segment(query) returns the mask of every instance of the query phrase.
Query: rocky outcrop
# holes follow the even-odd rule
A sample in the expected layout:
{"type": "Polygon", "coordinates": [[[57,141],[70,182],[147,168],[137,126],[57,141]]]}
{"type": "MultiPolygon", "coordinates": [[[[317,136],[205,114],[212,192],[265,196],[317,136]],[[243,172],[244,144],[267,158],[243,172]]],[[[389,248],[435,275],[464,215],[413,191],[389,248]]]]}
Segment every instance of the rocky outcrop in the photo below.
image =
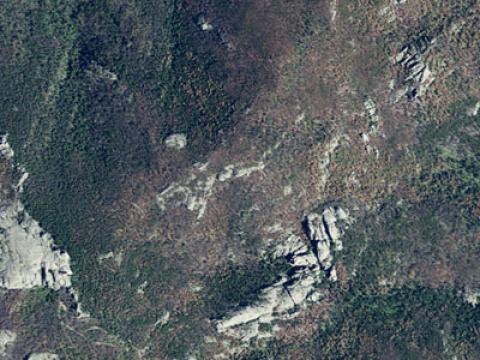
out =
{"type": "Polygon", "coordinates": [[[424,55],[435,41],[436,40],[428,36],[421,36],[415,41],[403,47],[399,53],[394,58],[395,63],[402,67],[404,78],[403,82],[406,87],[397,93],[396,100],[405,94],[409,99],[413,99],[418,96],[422,96],[434,80],[434,77],[427,63],[425,62],[424,55]]]}
{"type": "Polygon", "coordinates": [[[322,192],[324,191],[328,181],[330,174],[329,168],[332,162],[332,158],[336,150],[340,145],[342,137],[340,136],[335,136],[324,146],[326,146],[324,151],[318,162],[318,168],[320,175],[317,182],[319,191],[322,192]]]}
{"type": "Polygon", "coordinates": [[[371,98],[367,98],[364,102],[364,106],[369,123],[369,129],[370,133],[375,133],[378,131],[379,121],[379,117],[377,107],[375,103],[371,98]]]}
{"type": "Polygon", "coordinates": [[[39,286],[44,286],[56,289],[71,286],[71,277],[70,258],[67,253],[56,248],[51,236],[42,229],[39,225],[25,210],[21,202],[17,198],[13,202],[3,199],[0,205],[0,287],[11,289],[24,289],[39,286]]]}
{"type": "Polygon", "coordinates": [[[476,289],[477,290],[468,288],[464,290],[464,297],[465,301],[474,307],[476,307],[480,302],[480,290],[476,289]]]}
{"type": "Polygon", "coordinates": [[[318,259],[321,268],[332,281],[336,281],[336,272],[333,263],[333,252],[342,250],[343,246],[341,239],[343,232],[341,224],[346,225],[350,222],[348,213],[341,208],[337,207],[327,207],[321,214],[315,213],[309,214],[306,219],[306,232],[318,259]]]}
{"type": "Polygon", "coordinates": [[[206,31],[210,31],[214,29],[213,25],[208,21],[204,15],[202,15],[198,17],[198,19],[197,23],[201,29],[201,30],[206,31]]]}
{"type": "MultiPolygon", "coordinates": [[[[239,339],[246,342],[253,338],[259,338],[272,336],[274,331],[280,328],[275,326],[271,327],[272,331],[261,331],[262,324],[270,324],[275,321],[291,319],[299,314],[309,303],[318,301],[323,297],[323,293],[318,286],[323,279],[336,280],[333,258],[334,252],[342,249],[341,237],[343,233],[342,227],[351,221],[347,212],[340,208],[328,207],[321,214],[313,213],[308,215],[304,223],[310,243],[305,242],[301,237],[291,234],[274,248],[273,256],[286,259],[290,267],[288,271],[276,282],[263,290],[257,302],[234,312],[217,322],[217,331],[239,339]]],[[[272,230],[277,230],[279,226],[272,226],[272,230]]]]}
{"type": "Polygon", "coordinates": [[[477,116],[479,112],[480,108],[480,101],[477,101],[472,107],[468,108],[466,114],[469,116],[477,116]]]}
{"type": "Polygon", "coordinates": [[[261,324],[269,324],[276,320],[284,320],[297,316],[299,310],[309,300],[317,299],[321,296],[315,285],[320,279],[320,268],[316,257],[311,248],[299,237],[291,234],[286,241],[275,249],[275,256],[285,258],[289,262],[290,268],[288,272],[282,275],[280,280],[263,290],[257,302],[231,314],[217,323],[217,331],[247,341],[255,337],[271,337],[272,333],[259,331],[261,324]]]}
{"type": "Polygon", "coordinates": [[[365,151],[369,154],[374,153],[378,159],[379,155],[379,151],[376,147],[371,145],[370,142],[371,137],[375,137],[381,134],[379,133],[380,123],[380,119],[377,107],[375,103],[371,98],[367,98],[364,102],[365,115],[368,120],[368,132],[360,134],[363,142],[365,146],[365,151]]]}
{"type": "Polygon", "coordinates": [[[2,358],[6,356],[7,354],[8,347],[10,347],[15,341],[17,336],[15,332],[8,330],[0,330],[0,357],[2,358]]]}
{"type": "Polygon", "coordinates": [[[173,148],[179,150],[184,148],[187,144],[187,138],[185,134],[172,134],[165,139],[165,145],[168,147],[173,148]]]}
{"type": "Polygon", "coordinates": [[[245,167],[243,164],[234,164],[226,165],[222,170],[217,173],[212,173],[208,172],[208,164],[197,164],[185,181],[173,183],[157,195],[156,201],[157,205],[161,211],[165,211],[169,206],[174,207],[184,206],[190,211],[197,213],[197,219],[201,219],[205,214],[209,198],[214,194],[216,189],[222,183],[236,179],[249,176],[256,172],[265,169],[265,164],[261,161],[245,167]]]}
{"type": "Polygon", "coordinates": [[[30,360],[57,360],[61,358],[58,355],[50,353],[33,353],[29,355],[27,359],[30,360]]]}
{"type": "Polygon", "coordinates": [[[7,140],[7,135],[4,135],[0,137],[0,156],[8,160],[12,159],[14,154],[13,150],[10,146],[7,140]]]}
{"type": "MultiPolygon", "coordinates": [[[[72,271],[70,267],[70,258],[68,254],[56,247],[50,234],[43,230],[37,222],[26,211],[20,199],[20,195],[23,183],[26,179],[28,174],[24,173],[21,177],[19,183],[14,186],[3,186],[0,196],[0,287],[8,289],[25,289],[37,286],[44,286],[56,289],[63,287],[70,288],[72,271]]],[[[4,161],[10,161],[14,154],[4,136],[0,142],[0,154],[3,155],[4,161]]]]}

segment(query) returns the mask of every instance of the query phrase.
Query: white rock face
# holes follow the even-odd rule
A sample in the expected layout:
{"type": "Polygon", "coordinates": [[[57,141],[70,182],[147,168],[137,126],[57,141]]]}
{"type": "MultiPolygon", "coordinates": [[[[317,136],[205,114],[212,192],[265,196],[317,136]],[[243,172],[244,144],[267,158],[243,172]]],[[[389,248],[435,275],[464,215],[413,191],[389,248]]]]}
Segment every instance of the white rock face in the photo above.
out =
{"type": "Polygon", "coordinates": [[[474,307],[476,307],[480,302],[480,290],[465,289],[464,296],[465,301],[474,307]]]}
{"type": "Polygon", "coordinates": [[[28,356],[28,360],[59,360],[60,358],[58,355],[50,353],[33,353],[28,356]]]}
{"type": "Polygon", "coordinates": [[[200,16],[198,20],[198,24],[203,31],[210,31],[214,29],[213,25],[204,17],[206,16],[200,16]]]}
{"type": "Polygon", "coordinates": [[[7,140],[7,135],[4,135],[0,137],[0,156],[1,156],[8,160],[12,159],[14,154],[13,150],[10,146],[7,140]]]}
{"type": "MultiPolygon", "coordinates": [[[[317,285],[325,276],[332,281],[336,281],[336,273],[332,264],[334,251],[342,250],[342,243],[340,239],[343,233],[341,227],[348,224],[350,220],[348,213],[340,208],[328,207],[320,214],[312,213],[307,218],[307,228],[311,246],[307,245],[298,235],[291,235],[275,247],[273,255],[278,258],[285,258],[290,266],[288,273],[282,275],[281,279],[263,290],[259,297],[259,301],[251,305],[232,313],[217,323],[217,331],[247,342],[253,338],[257,338],[273,336],[272,332],[260,332],[260,324],[270,324],[276,320],[286,320],[297,316],[309,303],[319,301],[323,296],[317,285]]],[[[268,232],[275,233],[282,227],[278,224],[266,228],[268,232]]]]}
{"type": "MultiPolygon", "coordinates": [[[[68,254],[56,248],[50,234],[46,233],[34,219],[26,212],[19,198],[23,183],[27,177],[25,172],[20,180],[19,184],[8,189],[4,188],[0,196],[0,287],[8,289],[26,289],[38,286],[45,286],[56,290],[62,287],[71,288],[71,277],[70,258],[68,254]]],[[[4,136],[0,142],[0,154],[4,156],[4,161],[10,161],[14,154],[4,136]]]]}
{"type": "Polygon", "coordinates": [[[248,166],[243,166],[243,164],[231,164],[227,165],[218,173],[208,173],[208,164],[202,164],[193,169],[190,175],[185,181],[177,183],[173,183],[158,195],[157,194],[156,202],[161,211],[165,211],[170,206],[178,207],[185,206],[189,210],[193,212],[197,212],[197,218],[201,219],[205,214],[209,198],[214,194],[217,187],[221,184],[238,178],[251,176],[254,172],[263,170],[266,165],[262,162],[258,162],[248,166]]]}
{"type": "Polygon", "coordinates": [[[52,237],[43,231],[39,225],[24,209],[20,201],[16,199],[11,203],[3,201],[0,205],[0,287],[11,289],[24,289],[39,286],[44,286],[56,289],[71,286],[71,277],[70,258],[68,254],[55,248],[52,237]]]}
{"type": "Polygon", "coordinates": [[[476,104],[467,110],[467,115],[470,116],[475,116],[479,113],[480,107],[480,102],[479,100],[476,104]]]}
{"type": "Polygon", "coordinates": [[[12,331],[8,330],[0,330],[0,357],[6,356],[7,354],[7,348],[15,342],[17,334],[12,331]]]}
{"type": "Polygon", "coordinates": [[[260,324],[269,324],[275,320],[285,320],[298,316],[300,308],[305,306],[308,299],[314,296],[318,297],[315,284],[319,279],[319,268],[317,260],[310,248],[297,236],[291,235],[286,242],[276,249],[276,256],[288,256],[290,260],[291,272],[289,276],[285,275],[277,282],[263,290],[259,296],[260,300],[253,304],[231,314],[217,323],[217,331],[242,340],[247,343],[251,338],[269,337],[273,335],[269,332],[260,331],[260,324]]]}
{"type": "Polygon", "coordinates": [[[173,148],[179,150],[184,148],[187,144],[187,138],[185,134],[172,134],[165,139],[165,145],[168,147],[173,148]]]}

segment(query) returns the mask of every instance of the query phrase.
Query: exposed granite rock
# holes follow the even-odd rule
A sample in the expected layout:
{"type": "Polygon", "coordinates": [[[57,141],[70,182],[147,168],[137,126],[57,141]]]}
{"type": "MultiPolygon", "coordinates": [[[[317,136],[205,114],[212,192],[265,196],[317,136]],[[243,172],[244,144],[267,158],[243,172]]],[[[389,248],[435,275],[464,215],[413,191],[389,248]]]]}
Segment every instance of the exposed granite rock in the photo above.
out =
{"type": "MultiPolygon", "coordinates": [[[[261,324],[269,324],[277,320],[286,320],[295,317],[310,303],[320,300],[323,296],[317,285],[326,277],[333,281],[336,281],[335,270],[332,265],[333,259],[333,251],[342,250],[342,243],[340,239],[343,233],[340,224],[348,224],[350,220],[347,212],[340,208],[329,207],[324,210],[321,215],[314,213],[308,215],[305,223],[307,227],[307,234],[310,240],[310,246],[297,235],[290,235],[274,248],[273,255],[278,258],[285,258],[291,267],[278,281],[263,290],[258,301],[251,305],[236,311],[217,322],[217,331],[242,340],[246,342],[253,338],[273,336],[271,332],[260,332],[261,324]]],[[[280,228],[277,224],[267,229],[274,232],[280,228]]]]}
{"type": "Polygon", "coordinates": [[[7,140],[8,136],[7,135],[3,135],[1,136],[0,137],[0,156],[8,160],[12,159],[14,154],[13,150],[10,146],[7,140]]]}
{"type": "Polygon", "coordinates": [[[324,191],[330,175],[329,167],[332,161],[332,156],[336,150],[340,145],[342,137],[340,136],[334,136],[326,145],[325,151],[320,158],[318,162],[318,167],[320,175],[321,174],[318,180],[318,188],[320,192],[324,191]]]}
{"type": "MultiPolygon", "coordinates": [[[[19,196],[28,174],[24,172],[17,185],[4,188],[0,196],[0,287],[11,289],[24,289],[39,286],[44,286],[56,289],[63,287],[69,288],[71,284],[71,277],[70,258],[68,254],[55,246],[51,235],[45,232],[40,226],[25,210],[19,196]]],[[[13,153],[4,135],[0,142],[0,153],[6,161],[11,161],[13,153]]]]}
{"type": "Polygon", "coordinates": [[[7,355],[7,351],[9,346],[15,342],[17,336],[15,332],[8,330],[0,330],[0,357],[3,357],[2,358],[7,355]]]}
{"type": "Polygon", "coordinates": [[[371,133],[375,133],[378,131],[379,121],[379,117],[377,107],[375,103],[371,98],[367,98],[364,103],[364,107],[368,118],[369,120],[369,128],[371,133]]]}
{"type": "Polygon", "coordinates": [[[332,281],[336,281],[336,273],[333,267],[333,252],[342,250],[343,246],[341,239],[343,232],[340,226],[340,223],[347,224],[350,222],[349,216],[347,212],[341,208],[329,207],[323,210],[322,214],[314,213],[309,214],[306,219],[306,225],[307,235],[317,256],[321,268],[332,281]]]}
{"type": "Polygon", "coordinates": [[[70,258],[67,253],[56,248],[50,235],[44,231],[34,219],[25,211],[21,202],[17,199],[12,202],[3,200],[0,204],[0,286],[9,289],[24,289],[39,286],[44,286],[56,289],[71,286],[71,277],[70,258]]]}
{"type": "Polygon", "coordinates": [[[253,173],[265,169],[265,164],[261,161],[249,166],[243,166],[243,164],[234,164],[226,165],[222,170],[217,173],[208,173],[208,164],[197,164],[185,181],[173,183],[160,193],[156,198],[156,202],[161,211],[165,211],[170,206],[176,207],[181,206],[185,206],[190,211],[197,212],[197,218],[200,219],[204,216],[209,198],[214,194],[217,187],[222,183],[235,179],[252,175],[253,173]]]}
{"type": "Polygon", "coordinates": [[[480,290],[466,289],[464,293],[464,297],[465,301],[474,307],[476,307],[480,302],[480,290]]]}
{"type": "Polygon", "coordinates": [[[435,41],[436,40],[428,36],[421,36],[415,41],[405,46],[401,49],[400,53],[395,56],[394,62],[402,67],[404,74],[404,83],[406,87],[398,93],[395,100],[399,100],[400,96],[406,95],[409,99],[413,99],[424,94],[426,90],[434,80],[434,77],[428,65],[424,60],[424,55],[435,41]]]}
{"type": "Polygon", "coordinates": [[[94,61],[89,65],[89,66],[87,70],[87,74],[93,79],[97,81],[102,80],[110,81],[113,82],[118,80],[118,78],[116,74],[110,71],[94,61]]]}
{"type": "Polygon", "coordinates": [[[263,290],[259,301],[229,315],[217,323],[217,331],[247,341],[256,337],[267,337],[273,334],[259,331],[261,324],[269,324],[275,320],[285,320],[297,316],[301,307],[305,305],[308,299],[314,295],[317,291],[315,283],[320,280],[320,271],[317,259],[311,248],[299,237],[295,235],[291,235],[275,249],[274,256],[287,258],[291,268],[287,274],[283,274],[280,280],[263,290]]]}
{"type": "Polygon", "coordinates": [[[380,128],[380,119],[377,107],[375,103],[371,98],[367,98],[364,102],[365,114],[368,120],[368,128],[369,128],[367,133],[361,133],[362,141],[364,143],[367,154],[375,154],[378,159],[379,157],[379,152],[378,148],[370,144],[371,137],[381,135],[379,130],[380,128]]]}
{"type": "Polygon", "coordinates": [[[214,29],[213,25],[204,17],[206,16],[201,15],[198,19],[198,24],[203,31],[210,31],[214,29]]]}
{"type": "Polygon", "coordinates": [[[475,116],[479,113],[480,107],[480,101],[477,101],[474,106],[471,107],[467,110],[466,114],[469,116],[475,116]]]}
{"type": "Polygon", "coordinates": [[[378,13],[379,17],[383,19],[388,23],[391,23],[397,20],[397,14],[396,14],[398,6],[403,4],[406,3],[406,0],[391,0],[390,2],[386,2],[385,6],[381,7],[378,13]]]}
{"type": "Polygon", "coordinates": [[[27,359],[30,360],[57,360],[61,358],[58,355],[50,353],[33,353],[29,355],[27,359]]]}
{"type": "Polygon", "coordinates": [[[179,150],[184,148],[187,144],[187,139],[185,134],[172,134],[165,139],[165,145],[168,147],[173,148],[179,150]]]}
{"type": "Polygon", "coordinates": [[[110,252],[103,254],[98,255],[97,258],[98,261],[101,262],[108,259],[113,258],[114,258],[114,254],[111,250],[110,252]]]}

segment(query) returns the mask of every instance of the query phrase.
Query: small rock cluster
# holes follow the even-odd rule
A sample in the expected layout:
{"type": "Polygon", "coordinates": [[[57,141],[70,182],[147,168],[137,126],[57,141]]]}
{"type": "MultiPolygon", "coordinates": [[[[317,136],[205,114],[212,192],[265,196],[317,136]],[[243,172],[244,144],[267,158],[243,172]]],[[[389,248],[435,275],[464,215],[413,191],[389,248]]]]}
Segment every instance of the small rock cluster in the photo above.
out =
{"type": "Polygon", "coordinates": [[[184,206],[190,211],[197,213],[197,219],[201,219],[204,215],[206,211],[209,198],[213,196],[218,186],[223,183],[236,179],[249,176],[258,171],[262,171],[265,167],[264,163],[262,161],[254,163],[249,166],[243,166],[243,164],[232,164],[226,165],[219,173],[212,173],[208,171],[208,163],[196,165],[186,180],[181,182],[174,182],[159,194],[157,195],[156,200],[157,205],[162,212],[167,210],[167,208],[184,206]]]}

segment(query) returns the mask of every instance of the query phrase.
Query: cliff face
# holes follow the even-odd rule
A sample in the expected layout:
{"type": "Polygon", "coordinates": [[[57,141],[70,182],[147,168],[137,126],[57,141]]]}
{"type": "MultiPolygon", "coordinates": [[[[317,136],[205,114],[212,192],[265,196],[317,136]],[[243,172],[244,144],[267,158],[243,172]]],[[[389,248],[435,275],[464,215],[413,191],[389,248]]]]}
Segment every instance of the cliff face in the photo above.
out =
{"type": "Polygon", "coordinates": [[[0,286],[7,289],[28,289],[37,286],[44,286],[56,289],[63,287],[69,288],[71,284],[71,278],[70,258],[68,254],[56,248],[52,239],[25,210],[20,201],[16,200],[12,203],[2,203],[2,216],[0,222],[0,227],[2,231],[1,248],[1,267],[0,286]]]}
{"type": "Polygon", "coordinates": [[[21,176],[18,184],[2,184],[2,193],[0,200],[0,287],[8,289],[28,289],[39,286],[44,286],[57,290],[61,288],[70,288],[72,271],[70,267],[70,257],[66,252],[57,249],[51,236],[41,228],[37,221],[32,218],[25,209],[20,198],[24,183],[28,177],[28,173],[13,163],[14,152],[7,141],[7,136],[2,136],[0,150],[4,166],[11,166],[13,170],[18,170],[21,176]]]}

